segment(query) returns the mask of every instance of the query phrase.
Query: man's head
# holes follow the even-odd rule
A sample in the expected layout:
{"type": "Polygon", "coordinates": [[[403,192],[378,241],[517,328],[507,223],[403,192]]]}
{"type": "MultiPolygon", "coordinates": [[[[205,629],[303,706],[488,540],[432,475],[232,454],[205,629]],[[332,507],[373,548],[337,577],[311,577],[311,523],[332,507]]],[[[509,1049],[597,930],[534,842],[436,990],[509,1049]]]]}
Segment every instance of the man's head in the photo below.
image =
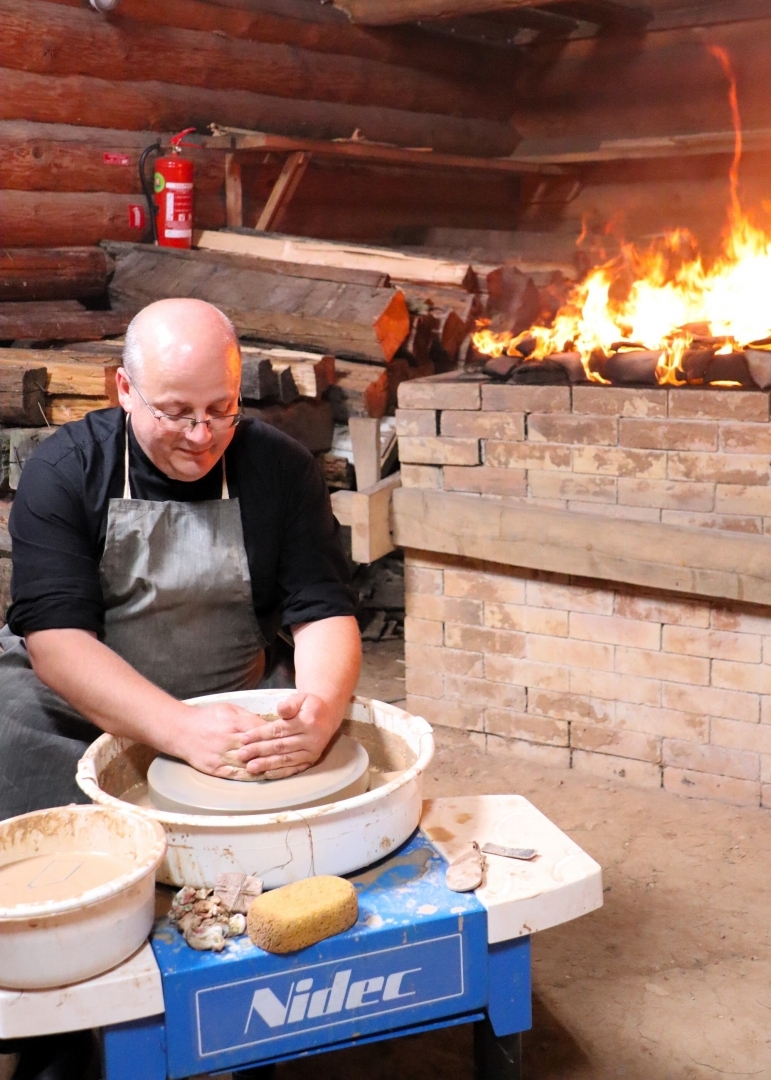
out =
{"type": "Polygon", "coordinates": [[[207,474],[222,456],[234,436],[233,426],[186,425],[182,430],[169,430],[169,422],[155,418],[160,413],[176,417],[192,417],[199,420],[232,414],[238,411],[241,364],[238,340],[231,323],[218,309],[203,301],[191,299],[169,299],[155,302],[139,312],[127,329],[122,368],[116,373],[120,404],[131,417],[133,431],[142,449],[161,471],[175,480],[194,481],[207,474]]]}

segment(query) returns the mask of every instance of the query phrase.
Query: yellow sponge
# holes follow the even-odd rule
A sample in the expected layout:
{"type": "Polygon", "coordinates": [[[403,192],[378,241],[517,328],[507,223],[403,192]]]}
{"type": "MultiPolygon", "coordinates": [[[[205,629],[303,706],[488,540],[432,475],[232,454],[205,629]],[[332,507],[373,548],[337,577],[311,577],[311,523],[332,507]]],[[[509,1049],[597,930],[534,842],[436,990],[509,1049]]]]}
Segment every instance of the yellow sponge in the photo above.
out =
{"type": "Polygon", "coordinates": [[[347,930],[356,922],[358,915],[358,902],[355,887],[343,878],[332,876],[318,876],[293,883],[262,894],[253,901],[248,909],[247,928],[251,942],[268,952],[282,954],[302,949],[347,930]]]}

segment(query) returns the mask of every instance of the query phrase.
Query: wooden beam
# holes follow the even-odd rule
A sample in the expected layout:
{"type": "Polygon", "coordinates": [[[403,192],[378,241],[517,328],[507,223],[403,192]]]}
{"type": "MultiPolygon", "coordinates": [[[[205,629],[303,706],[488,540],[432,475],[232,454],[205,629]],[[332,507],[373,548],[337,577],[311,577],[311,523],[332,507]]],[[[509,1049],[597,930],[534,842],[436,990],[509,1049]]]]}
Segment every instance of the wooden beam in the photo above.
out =
{"type": "Polygon", "coordinates": [[[267,201],[256,222],[256,230],[261,231],[274,231],[280,228],[290,203],[310,161],[311,156],[308,152],[298,151],[288,156],[267,201]]]}
{"type": "Polygon", "coordinates": [[[88,311],[75,301],[30,301],[0,303],[0,340],[61,341],[93,340],[112,335],[123,334],[130,320],[126,315],[113,311],[88,311]]]}
{"type": "Polygon", "coordinates": [[[229,227],[243,227],[243,198],[241,165],[233,153],[228,153],[225,158],[225,184],[226,206],[226,222],[229,227]]]}
{"type": "Polygon", "coordinates": [[[426,149],[379,145],[360,140],[346,139],[335,141],[279,135],[222,124],[212,124],[213,136],[202,142],[202,147],[210,151],[218,150],[225,153],[237,152],[244,162],[251,156],[256,164],[266,152],[287,153],[303,149],[318,158],[337,158],[356,161],[362,164],[404,166],[432,169],[475,171],[480,173],[497,172],[522,175],[530,173],[560,175],[564,171],[556,166],[531,165],[526,161],[512,159],[511,152],[505,157],[491,155],[483,157],[466,154],[450,154],[436,151],[428,153],[426,149]]]}
{"type": "Polygon", "coordinates": [[[317,240],[311,238],[261,234],[250,231],[237,232],[225,231],[203,231],[194,234],[194,242],[198,248],[208,251],[230,252],[260,258],[314,266],[332,266],[387,274],[394,281],[406,281],[457,286],[471,292],[476,288],[476,278],[469,264],[445,259],[411,255],[395,250],[317,240]]]}
{"type": "Polygon", "coordinates": [[[601,24],[611,23],[627,27],[644,25],[650,18],[649,10],[612,0],[336,0],[335,6],[345,10],[353,22],[360,25],[383,26],[469,16],[527,8],[554,6],[572,16],[601,24]]]}
{"type": "Polygon", "coordinates": [[[374,289],[353,284],[313,280],[223,266],[220,261],[208,259],[205,252],[186,253],[181,258],[173,250],[135,245],[108,245],[117,262],[110,286],[110,299],[118,312],[133,313],[152,301],[181,295],[205,300],[218,306],[233,322],[240,336],[384,363],[390,362],[409,331],[409,314],[403,294],[395,288],[374,289]]]}
{"type": "MultiPolygon", "coordinates": [[[[676,134],[637,138],[602,140],[540,140],[532,149],[528,139],[522,142],[514,158],[532,163],[574,165],[692,156],[731,155],[735,152],[735,133],[731,130],[686,134],[676,134]]],[[[771,128],[743,130],[743,153],[761,153],[771,151],[771,128]]]]}
{"type": "Polygon", "coordinates": [[[397,472],[361,491],[338,491],[331,495],[332,509],[341,525],[348,525],[351,529],[352,559],[358,563],[370,563],[394,550],[391,525],[391,510],[393,493],[401,486],[401,473],[397,472]]]}
{"type": "Polygon", "coordinates": [[[357,488],[363,490],[377,483],[381,478],[380,418],[371,418],[351,417],[349,421],[349,426],[357,488]]]}
{"type": "Polygon", "coordinates": [[[80,247],[36,249],[22,248],[0,248],[0,301],[84,299],[97,297],[106,291],[108,280],[108,262],[104,251],[95,247],[80,247]]]}
{"type": "Polygon", "coordinates": [[[607,518],[569,511],[524,506],[512,499],[462,495],[404,488],[394,493],[394,542],[400,546],[434,552],[442,552],[494,563],[635,585],[678,593],[771,605],[771,573],[766,538],[648,522],[615,519],[610,529],[607,518]]]}
{"type": "Polygon", "coordinates": [[[0,424],[10,427],[27,426],[41,426],[45,424],[44,408],[47,371],[45,366],[7,360],[3,361],[0,354],[0,424]]]}

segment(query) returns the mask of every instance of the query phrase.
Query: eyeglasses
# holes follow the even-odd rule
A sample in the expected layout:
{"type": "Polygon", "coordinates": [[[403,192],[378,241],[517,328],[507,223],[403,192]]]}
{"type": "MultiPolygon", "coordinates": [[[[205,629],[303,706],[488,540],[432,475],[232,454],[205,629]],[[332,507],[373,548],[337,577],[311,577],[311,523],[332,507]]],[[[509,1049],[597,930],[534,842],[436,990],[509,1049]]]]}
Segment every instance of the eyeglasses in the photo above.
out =
{"type": "MultiPolygon", "coordinates": [[[[204,424],[213,432],[220,432],[235,426],[244,418],[241,410],[235,413],[218,416],[208,416],[202,420],[182,415],[173,415],[161,412],[153,407],[145,398],[132,379],[126,374],[127,379],[158,423],[161,429],[168,432],[182,432],[186,430],[194,431],[197,425],[204,424]]],[[[242,401],[239,394],[239,406],[242,401]]]]}

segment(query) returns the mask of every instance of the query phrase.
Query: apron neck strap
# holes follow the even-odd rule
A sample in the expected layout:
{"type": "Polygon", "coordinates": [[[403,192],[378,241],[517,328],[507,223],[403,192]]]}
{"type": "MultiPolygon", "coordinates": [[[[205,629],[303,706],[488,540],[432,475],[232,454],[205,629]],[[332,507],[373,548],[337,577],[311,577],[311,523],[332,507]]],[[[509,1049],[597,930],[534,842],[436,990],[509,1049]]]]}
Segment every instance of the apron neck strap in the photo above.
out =
{"type": "MultiPolygon", "coordinates": [[[[123,499],[128,501],[132,500],[129,473],[129,443],[128,420],[128,414],[126,414],[124,425],[125,444],[124,457],[124,478],[123,499]]],[[[225,458],[223,454],[222,461],[222,478],[221,499],[226,500],[230,500],[230,494],[227,480],[225,458]]]]}

